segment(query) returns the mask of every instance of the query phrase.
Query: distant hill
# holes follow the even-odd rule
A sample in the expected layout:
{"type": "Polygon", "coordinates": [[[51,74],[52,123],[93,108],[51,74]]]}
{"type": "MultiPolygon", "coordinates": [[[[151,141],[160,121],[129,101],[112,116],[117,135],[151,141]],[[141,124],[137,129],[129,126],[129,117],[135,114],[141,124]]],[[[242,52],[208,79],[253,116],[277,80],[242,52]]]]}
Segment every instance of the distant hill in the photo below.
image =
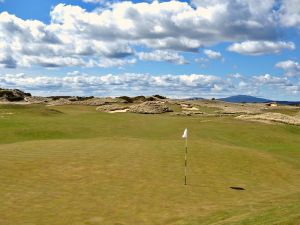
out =
{"type": "Polygon", "coordinates": [[[221,98],[217,100],[228,102],[239,103],[244,103],[242,102],[249,103],[263,103],[272,102],[272,100],[261,98],[245,95],[235,95],[237,96],[232,96],[225,98],[221,98]]]}
{"type": "Polygon", "coordinates": [[[300,101],[274,101],[280,104],[287,105],[300,105],[300,101]]]}
{"type": "Polygon", "coordinates": [[[300,105],[300,101],[279,101],[267,99],[261,98],[245,95],[238,95],[234,96],[231,96],[226,98],[222,98],[218,99],[218,100],[226,102],[239,103],[263,103],[276,102],[280,104],[289,105],[300,105]]]}

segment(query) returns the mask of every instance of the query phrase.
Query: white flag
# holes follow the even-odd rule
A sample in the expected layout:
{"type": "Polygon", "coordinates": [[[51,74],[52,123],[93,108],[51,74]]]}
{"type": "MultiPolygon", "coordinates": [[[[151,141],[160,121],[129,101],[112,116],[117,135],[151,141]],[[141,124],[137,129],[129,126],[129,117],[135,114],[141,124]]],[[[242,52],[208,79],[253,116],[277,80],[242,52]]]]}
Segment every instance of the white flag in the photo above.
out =
{"type": "Polygon", "coordinates": [[[183,136],[182,134],[182,138],[187,138],[188,134],[188,130],[187,127],[184,131],[183,136]]]}

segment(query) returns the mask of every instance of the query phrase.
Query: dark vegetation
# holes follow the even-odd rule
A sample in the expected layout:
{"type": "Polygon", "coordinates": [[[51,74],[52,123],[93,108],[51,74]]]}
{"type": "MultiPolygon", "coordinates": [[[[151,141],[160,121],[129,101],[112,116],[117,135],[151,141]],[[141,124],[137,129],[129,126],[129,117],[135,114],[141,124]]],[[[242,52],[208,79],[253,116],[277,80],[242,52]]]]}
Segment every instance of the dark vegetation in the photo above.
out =
{"type": "Polygon", "coordinates": [[[0,99],[10,101],[22,101],[27,96],[31,96],[31,94],[30,93],[26,93],[18,89],[4,89],[0,88],[0,99]]]}

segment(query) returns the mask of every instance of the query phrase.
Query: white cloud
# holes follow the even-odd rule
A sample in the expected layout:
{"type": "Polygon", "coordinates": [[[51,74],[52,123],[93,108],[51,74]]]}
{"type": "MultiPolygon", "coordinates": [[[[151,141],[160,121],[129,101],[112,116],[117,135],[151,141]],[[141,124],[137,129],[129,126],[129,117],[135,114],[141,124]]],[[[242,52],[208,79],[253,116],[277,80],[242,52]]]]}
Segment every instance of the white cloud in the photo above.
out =
{"type": "Polygon", "coordinates": [[[284,70],[285,71],[285,75],[288,76],[293,76],[300,75],[300,64],[297,62],[290,60],[286,60],[288,61],[284,61],[278,62],[275,66],[278,68],[280,68],[284,70]]]}
{"type": "Polygon", "coordinates": [[[76,91],[82,95],[102,95],[100,96],[121,95],[125,94],[128,95],[149,95],[157,93],[165,94],[169,96],[193,96],[198,95],[204,96],[208,94],[219,94],[229,89],[230,85],[220,78],[210,75],[193,74],[189,75],[169,75],[153,76],[146,74],[132,74],[128,73],[117,75],[108,74],[100,76],[92,75],[74,75],[78,72],[63,77],[49,76],[29,76],[22,74],[6,74],[0,76],[0,86],[4,86],[10,88],[18,88],[33,92],[34,94],[38,93],[44,95],[56,93],[65,93],[63,94],[73,95],[77,93],[76,91]]]}
{"type": "Polygon", "coordinates": [[[263,74],[265,75],[254,76],[249,78],[243,77],[242,81],[239,81],[239,86],[240,90],[248,91],[251,92],[251,90],[256,90],[256,95],[264,95],[267,93],[271,94],[274,97],[268,97],[268,98],[276,100],[284,99],[288,96],[295,99],[295,95],[299,94],[300,86],[299,82],[298,85],[292,78],[291,80],[286,77],[275,76],[268,74],[263,74]]]}
{"type": "Polygon", "coordinates": [[[295,95],[296,94],[300,93],[300,86],[292,85],[291,86],[287,86],[286,88],[287,92],[288,92],[295,95]]]}
{"type": "Polygon", "coordinates": [[[211,59],[221,59],[223,58],[221,53],[219,52],[214,51],[209,49],[206,49],[203,51],[206,56],[211,59]]]}
{"type": "MultiPolygon", "coordinates": [[[[274,10],[274,5],[279,1],[273,0],[258,1],[254,0],[193,0],[191,4],[181,1],[160,1],[134,3],[130,1],[113,2],[92,11],[76,6],[61,4],[56,5],[50,12],[51,22],[47,24],[36,20],[24,20],[6,12],[0,13],[0,41],[1,57],[0,66],[5,67],[30,66],[34,65],[49,66],[103,66],[104,64],[96,62],[107,61],[115,58],[118,63],[126,61],[130,64],[136,56],[152,58],[154,60],[163,60],[164,56],[168,61],[183,64],[180,54],[174,53],[158,57],[150,55],[136,54],[137,46],[147,47],[151,52],[163,51],[167,52],[182,51],[198,52],[199,48],[225,42],[237,42],[228,48],[229,50],[248,55],[257,55],[278,53],[285,49],[292,50],[296,48],[292,42],[274,42],[278,37],[278,17],[284,26],[297,26],[299,22],[299,7],[298,0],[283,0],[279,11],[274,10]],[[68,58],[61,63],[51,61],[63,58],[68,58]]],[[[219,53],[206,49],[209,58],[219,58],[219,53]]],[[[86,2],[105,3],[105,0],[83,0],[86,2]]],[[[113,62],[105,64],[113,66],[113,62]]]]}
{"type": "Polygon", "coordinates": [[[241,10],[245,13],[253,14],[256,16],[263,16],[266,14],[268,14],[274,5],[276,1],[274,0],[266,0],[262,1],[252,0],[191,0],[192,4],[198,7],[206,7],[204,8],[216,6],[223,4],[230,6],[230,8],[237,9],[237,8],[241,10]]]}
{"type": "Polygon", "coordinates": [[[33,56],[29,57],[25,57],[24,59],[24,62],[29,65],[34,64],[44,67],[51,68],[73,66],[80,66],[82,67],[87,66],[87,63],[82,59],[78,57],[53,57],[49,58],[41,56],[33,56]]]}
{"type": "Polygon", "coordinates": [[[240,74],[238,73],[234,73],[236,74],[231,74],[227,76],[231,79],[232,78],[236,79],[240,79],[244,77],[240,74]]]}
{"type": "MultiPolygon", "coordinates": [[[[17,66],[28,66],[37,65],[45,67],[57,67],[78,66],[85,67],[96,66],[105,67],[109,64],[113,66],[113,63],[102,63],[102,61],[107,62],[112,59],[116,59],[117,65],[124,64],[125,61],[132,63],[132,59],[120,60],[123,58],[133,55],[134,51],[131,47],[124,43],[118,41],[112,42],[106,42],[94,40],[87,40],[83,37],[77,37],[76,33],[68,32],[67,29],[59,31],[58,24],[53,24],[47,25],[39,21],[33,20],[23,20],[13,15],[4,12],[0,14],[0,47],[1,51],[0,60],[0,66],[4,67],[13,68],[17,66]],[[96,61],[101,61],[100,64],[96,61]]],[[[74,7],[79,11],[83,9],[78,7],[74,7]]]]}
{"type": "Polygon", "coordinates": [[[97,65],[99,67],[107,68],[108,67],[116,67],[121,68],[125,66],[125,65],[134,64],[136,63],[136,59],[135,58],[131,59],[114,59],[104,58],[97,63],[93,63],[92,66],[97,65]]]}
{"type": "Polygon", "coordinates": [[[182,65],[182,64],[186,64],[188,63],[184,58],[184,57],[180,55],[176,52],[163,50],[156,50],[152,52],[141,52],[137,53],[138,57],[140,60],[151,61],[164,61],[182,65]]]}
{"type": "Polygon", "coordinates": [[[81,75],[81,72],[76,70],[74,71],[68,72],[67,75],[70,76],[77,76],[81,75]]]}
{"type": "Polygon", "coordinates": [[[279,19],[280,17],[280,22],[282,26],[291,27],[295,26],[299,28],[300,26],[300,5],[299,0],[282,0],[282,4],[280,10],[280,14],[279,19]]]}
{"type": "Polygon", "coordinates": [[[290,84],[289,80],[285,77],[279,77],[273,76],[269,74],[264,74],[266,75],[254,76],[253,79],[254,81],[259,83],[260,85],[263,84],[272,85],[276,85],[283,86],[288,85],[290,84]]]}
{"type": "Polygon", "coordinates": [[[106,75],[89,75],[76,71],[67,74],[66,76],[33,76],[22,74],[0,74],[0,86],[10,88],[18,88],[31,92],[35,95],[83,95],[106,96],[135,95],[144,95],[161,94],[169,96],[193,97],[197,96],[206,97],[214,97],[227,96],[237,94],[241,94],[264,95],[268,94],[267,90],[275,94],[276,98],[286,93],[294,95],[300,93],[300,84],[294,83],[286,77],[279,77],[268,74],[258,76],[248,77],[240,75],[235,79],[230,80],[226,78],[222,78],[212,75],[199,74],[165,75],[154,76],[147,74],[126,73],[117,75],[108,74],[106,75]]]}
{"type": "Polygon", "coordinates": [[[240,88],[244,88],[249,86],[249,84],[243,81],[240,81],[238,85],[240,88]]]}
{"type": "Polygon", "coordinates": [[[88,3],[103,3],[106,1],[104,0],[83,0],[83,2],[88,3]]]}
{"type": "Polygon", "coordinates": [[[3,46],[1,49],[1,42],[0,44],[0,49],[3,51],[0,51],[0,65],[1,67],[12,68],[16,68],[17,64],[17,61],[12,57],[12,53],[10,49],[6,47],[3,46]]]}
{"type": "MultiPolygon", "coordinates": [[[[11,52],[9,59],[2,56],[1,65],[7,67],[39,65],[43,66],[52,65],[58,66],[88,65],[101,66],[101,63],[91,63],[91,61],[106,61],[113,58],[122,59],[134,56],[137,46],[146,46],[152,51],[160,50],[175,51],[189,51],[196,52],[202,47],[226,41],[263,40],[276,38],[276,21],[273,14],[272,1],[268,0],[254,4],[252,0],[247,1],[242,0],[213,1],[213,4],[200,4],[195,1],[196,8],[186,2],[176,1],[161,2],[157,1],[136,3],[129,1],[116,2],[90,12],[78,6],[59,4],[54,7],[50,13],[51,23],[47,24],[36,20],[24,20],[4,12],[0,14],[0,42],[8,46],[7,52],[11,52]],[[52,58],[69,58],[70,65],[65,61],[64,63],[51,62],[52,58]],[[263,13],[257,13],[256,9],[263,13]]],[[[96,2],[101,0],[85,0],[96,2]]]]}
{"type": "Polygon", "coordinates": [[[281,42],[263,41],[244,41],[246,42],[239,43],[235,43],[229,46],[228,49],[230,51],[245,55],[250,55],[254,56],[266,54],[271,54],[278,53],[286,49],[289,50],[294,50],[296,45],[292,42],[287,42],[279,41],[281,42]]]}

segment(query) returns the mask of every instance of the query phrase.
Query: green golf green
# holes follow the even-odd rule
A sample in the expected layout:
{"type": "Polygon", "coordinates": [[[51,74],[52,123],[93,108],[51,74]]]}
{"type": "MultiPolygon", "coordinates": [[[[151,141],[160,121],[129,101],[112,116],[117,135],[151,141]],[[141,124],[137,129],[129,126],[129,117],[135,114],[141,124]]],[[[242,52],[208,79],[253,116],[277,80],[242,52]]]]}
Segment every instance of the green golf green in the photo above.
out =
{"type": "Polygon", "coordinates": [[[155,115],[147,115],[127,113],[110,114],[97,112],[94,107],[86,106],[4,105],[0,106],[0,225],[189,225],[204,225],[208,224],[223,225],[253,225],[296,225],[300,224],[300,127],[280,124],[268,124],[237,120],[232,117],[174,116],[169,114],[155,115]],[[189,130],[188,143],[188,165],[187,186],[184,185],[184,166],[185,140],[180,137],[187,126],[189,130]]]}

